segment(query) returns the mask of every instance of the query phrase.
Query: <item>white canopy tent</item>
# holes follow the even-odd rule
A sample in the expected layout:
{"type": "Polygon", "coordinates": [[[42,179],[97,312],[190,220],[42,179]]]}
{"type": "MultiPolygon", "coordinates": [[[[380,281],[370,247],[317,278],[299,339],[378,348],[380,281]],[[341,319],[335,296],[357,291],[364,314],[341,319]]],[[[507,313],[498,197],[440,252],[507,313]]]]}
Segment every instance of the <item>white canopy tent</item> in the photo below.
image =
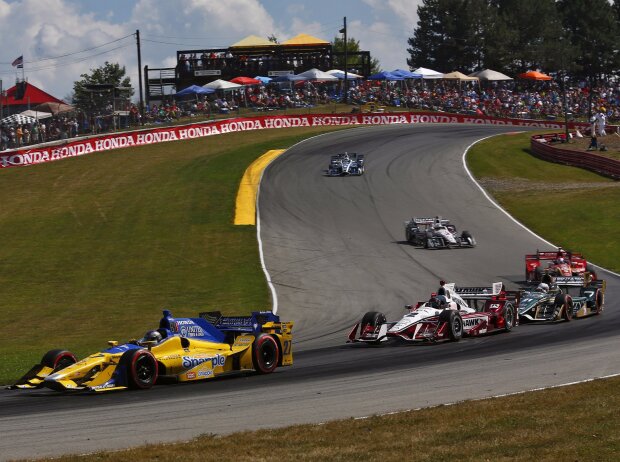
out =
{"type": "MultiPolygon", "coordinates": [[[[344,79],[344,75],[345,75],[344,71],[337,69],[334,69],[326,71],[327,73],[336,77],[339,79],[344,79]]],[[[347,72],[347,79],[359,79],[363,78],[363,76],[351,72],[347,72]]]]}
{"type": "Polygon", "coordinates": [[[468,75],[471,77],[476,77],[480,80],[489,81],[501,81],[512,80],[514,79],[500,72],[488,69],[483,70],[475,72],[468,75]]]}
{"type": "Polygon", "coordinates": [[[423,79],[442,79],[444,74],[434,70],[422,67],[420,67],[412,71],[412,73],[417,74],[421,74],[423,79]]]}
{"type": "Polygon", "coordinates": [[[217,90],[233,90],[240,89],[244,86],[238,84],[221,79],[218,79],[204,85],[202,87],[217,90]]]}
{"type": "Polygon", "coordinates": [[[339,81],[338,77],[326,72],[321,71],[318,69],[314,68],[307,71],[301,73],[297,75],[311,81],[322,82],[339,81]]]}
{"type": "Polygon", "coordinates": [[[40,111],[32,110],[29,109],[22,112],[19,114],[26,116],[34,118],[38,120],[47,118],[52,117],[52,113],[40,111]]]}

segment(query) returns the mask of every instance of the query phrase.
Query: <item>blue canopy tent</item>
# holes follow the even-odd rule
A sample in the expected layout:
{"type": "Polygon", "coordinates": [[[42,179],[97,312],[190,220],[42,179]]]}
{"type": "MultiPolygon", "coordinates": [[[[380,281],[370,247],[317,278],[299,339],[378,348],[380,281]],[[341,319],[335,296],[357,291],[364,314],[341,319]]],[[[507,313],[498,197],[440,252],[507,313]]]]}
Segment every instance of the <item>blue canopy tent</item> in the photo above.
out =
{"type": "Polygon", "coordinates": [[[209,88],[205,88],[197,85],[192,85],[176,93],[176,96],[199,95],[203,95],[215,93],[215,90],[209,88]]]}
{"type": "Polygon", "coordinates": [[[390,72],[392,73],[392,74],[403,77],[406,79],[408,78],[415,79],[419,79],[423,78],[423,74],[416,73],[406,70],[401,69],[397,69],[390,72]]]}
{"type": "Polygon", "coordinates": [[[307,80],[309,79],[305,77],[292,74],[287,74],[276,77],[272,80],[275,82],[294,82],[307,80]]]}
{"type": "Polygon", "coordinates": [[[405,79],[404,77],[397,75],[387,71],[382,71],[380,72],[372,75],[367,78],[369,80],[376,80],[397,81],[401,81],[405,79]]]}
{"type": "Polygon", "coordinates": [[[271,77],[261,76],[255,76],[254,78],[257,80],[261,81],[263,84],[267,84],[269,83],[273,80],[271,77]]]}

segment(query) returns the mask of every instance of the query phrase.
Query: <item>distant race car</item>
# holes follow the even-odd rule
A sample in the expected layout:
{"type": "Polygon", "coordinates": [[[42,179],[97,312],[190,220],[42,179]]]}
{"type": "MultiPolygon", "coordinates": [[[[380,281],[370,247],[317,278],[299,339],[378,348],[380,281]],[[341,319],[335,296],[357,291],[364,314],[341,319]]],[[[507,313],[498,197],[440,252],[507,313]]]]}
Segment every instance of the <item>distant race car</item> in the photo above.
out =
{"type": "Polygon", "coordinates": [[[328,176],[361,176],[364,172],[364,155],[355,153],[349,153],[345,152],[345,153],[334,155],[331,158],[329,166],[325,173],[328,176]]]}
{"type": "Polygon", "coordinates": [[[476,336],[496,331],[510,331],[518,322],[516,307],[518,303],[518,292],[507,292],[500,281],[489,287],[472,287],[456,288],[454,284],[445,284],[425,302],[418,302],[416,306],[407,305],[408,313],[398,322],[387,322],[384,314],[379,312],[369,312],[364,315],[361,321],[354,326],[349,335],[348,342],[360,342],[372,344],[379,344],[393,338],[400,339],[409,342],[434,342],[442,340],[458,341],[463,336],[476,336]]]}
{"type": "Polygon", "coordinates": [[[543,275],[543,281],[535,288],[530,287],[522,289],[518,308],[519,318],[523,321],[557,321],[564,320],[569,321],[574,318],[580,318],[601,313],[604,307],[604,296],[606,284],[605,280],[592,280],[587,272],[584,276],[564,276],[552,277],[548,275],[543,275]]]}
{"type": "Polygon", "coordinates": [[[556,251],[538,251],[534,254],[529,254],[525,256],[525,274],[527,282],[541,282],[544,274],[567,277],[574,276],[581,276],[586,272],[590,273],[593,279],[596,279],[596,273],[592,265],[588,264],[586,260],[581,253],[570,252],[560,248],[556,251]]]}
{"type": "Polygon", "coordinates": [[[420,246],[431,249],[466,247],[475,247],[476,242],[472,235],[467,230],[459,234],[455,225],[451,224],[449,220],[438,217],[433,218],[417,217],[405,222],[405,236],[407,241],[416,246],[420,246]]]}
{"type": "Polygon", "coordinates": [[[17,382],[8,388],[24,389],[45,387],[59,391],[89,391],[98,392],[131,388],[136,389],[148,389],[158,382],[185,382],[209,379],[235,371],[255,371],[261,374],[271,373],[279,366],[292,366],[292,322],[283,322],[271,312],[254,312],[249,316],[224,317],[218,312],[203,313],[197,318],[174,318],[169,311],[165,310],[158,329],[150,331],[141,339],[120,345],[115,341],[109,341],[109,348],[79,361],[73,353],[65,350],[52,350],[45,354],[40,364],[36,365],[17,382]]]}

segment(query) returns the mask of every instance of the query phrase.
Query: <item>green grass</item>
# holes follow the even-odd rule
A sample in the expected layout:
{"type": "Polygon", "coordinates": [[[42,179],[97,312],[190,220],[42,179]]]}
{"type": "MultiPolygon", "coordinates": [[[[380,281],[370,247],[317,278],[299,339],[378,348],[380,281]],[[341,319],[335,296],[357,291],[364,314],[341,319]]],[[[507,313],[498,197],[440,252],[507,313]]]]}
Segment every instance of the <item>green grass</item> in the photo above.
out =
{"type": "Polygon", "coordinates": [[[515,135],[504,135],[479,142],[467,155],[468,168],[506,210],[518,220],[547,240],[565,248],[582,252],[589,261],[615,271],[620,271],[620,229],[618,217],[620,217],[620,183],[585,170],[543,161],[532,156],[529,152],[529,133],[515,135]]]}
{"type": "Polygon", "coordinates": [[[158,322],[163,308],[170,308],[175,315],[194,315],[201,311],[218,309],[232,315],[270,307],[270,298],[259,260],[255,226],[233,226],[234,205],[238,184],[247,166],[256,158],[271,148],[285,148],[309,136],[329,129],[289,129],[242,133],[112,151],[35,166],[2,170],[0,193],[5,199],[0,210],[0,225],[6,240],[0,248],[0,308],[4,318],[11,320],[10,334],[0,337],[0,383],[8,383],[24,372],[52,347],[69,348],[81,357],[103,348],[107,339],[125,340],[141,335],[146,328],[158,322]]]}

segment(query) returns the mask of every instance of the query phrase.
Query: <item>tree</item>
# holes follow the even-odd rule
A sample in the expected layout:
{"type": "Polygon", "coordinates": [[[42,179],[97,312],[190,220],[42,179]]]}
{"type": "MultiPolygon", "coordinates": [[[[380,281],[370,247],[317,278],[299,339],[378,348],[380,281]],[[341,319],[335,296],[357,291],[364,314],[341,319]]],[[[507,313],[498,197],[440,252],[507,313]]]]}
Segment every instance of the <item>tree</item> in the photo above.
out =
{"type": "Polygon", "coordinates": [[[562,0],[557,3],[561,13],[565,29],[569,32],[572,45],[576,48],[575,61],[579,68],[576,73],[577,76],[588,80],[591,85],[603,77],[612,75],[620,66],[620,57],[617,43],[620,39],[620,28],[618,24],[618,2],[613,6],[606,0],[562,0]]]}
{"type": "MultiPolygon", "coordinates": [[[[361,51],[360,49],[359,42],[352,37],[348,37],[346,50],[348,55],[347,58],[348,69],[353,69],[360,68],[362,59],[360,55],[355,55],[361,51]]],[[[345,52],[344,40],[343,38],[335,37],[333,42],[332,49],[335,55],[333,62],[335,68],[344,70],[345,66],[344,57],[343,53],[345,52]],[[338,55],[335,53],[341,53],[338,55]]],[[[380,65],[378,60],[371,57],[370,66],[370,75],[380,71],[380,65]]]]}
{"type": "Polygon", "coordinates": [[[118,63],[110,63],[106,61],[104,65],[96,69],[91,69],[91,74],[81,74],[82,79],[74,82],[73,90],[74,94],[73,99],[73,104],[80,109],[90,114],[106,112],[106,108],[115,106],[114,99],[120,97],[122,93],[127,97],[131,97],[134,92],[130,82],[130,78],[125,76],[126,72],[125,67],[121,67],[118,63]]]}

